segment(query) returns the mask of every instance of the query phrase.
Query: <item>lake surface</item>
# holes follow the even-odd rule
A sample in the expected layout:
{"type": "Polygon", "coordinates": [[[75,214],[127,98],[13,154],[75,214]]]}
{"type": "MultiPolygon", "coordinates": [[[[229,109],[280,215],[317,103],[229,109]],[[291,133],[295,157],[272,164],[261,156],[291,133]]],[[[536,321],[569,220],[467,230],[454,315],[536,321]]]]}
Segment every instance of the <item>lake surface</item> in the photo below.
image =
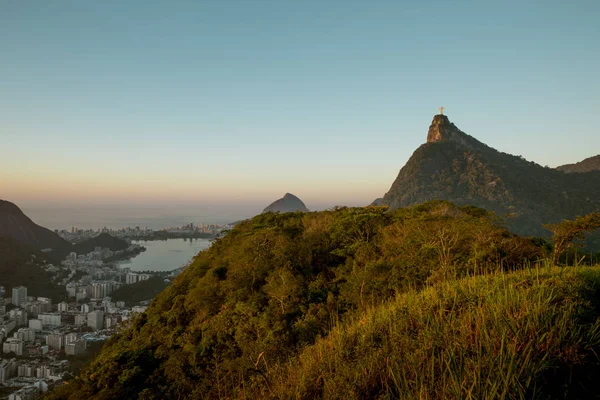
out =
{"type": "Polygon", "coordinates": [[[167,239],[169,240],[145,241],[131,241],[146,247],[146,251],[141,253],[131,260],[120,262],[121,268],[129,268],[133,271],[170,271],[181,267],[185,265],[200,251],[209,247],[211,243],[209,239],[167,239]]]}

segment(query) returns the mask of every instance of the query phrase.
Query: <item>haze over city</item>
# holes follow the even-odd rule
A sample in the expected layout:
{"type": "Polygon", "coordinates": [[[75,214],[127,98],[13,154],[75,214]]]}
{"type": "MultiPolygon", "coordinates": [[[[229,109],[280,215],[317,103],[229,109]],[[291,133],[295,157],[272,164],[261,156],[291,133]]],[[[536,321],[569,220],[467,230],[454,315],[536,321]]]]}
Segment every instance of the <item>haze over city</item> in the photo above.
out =
{"type": "Polygon", "coordinates": [[[383,194],[415,148],[425,141],[428,126],[439,105],[465,131],[497,149],[552,167],[581,160],[599,151],[577,143],[597,143],[598,76],[600,3],[593,1],[536,1],[523,8],[521,2],[376,1],[372,2],[220,1],[158,2],[45,2],[19,1],[0,4],[0,117],[2,198],[17,202],[27,210],[41,207],[172,206],[217,207],[232,218],[252,215],[287,191],[301,196],[311,210],[340,205],[365,205],[383,194]]]}

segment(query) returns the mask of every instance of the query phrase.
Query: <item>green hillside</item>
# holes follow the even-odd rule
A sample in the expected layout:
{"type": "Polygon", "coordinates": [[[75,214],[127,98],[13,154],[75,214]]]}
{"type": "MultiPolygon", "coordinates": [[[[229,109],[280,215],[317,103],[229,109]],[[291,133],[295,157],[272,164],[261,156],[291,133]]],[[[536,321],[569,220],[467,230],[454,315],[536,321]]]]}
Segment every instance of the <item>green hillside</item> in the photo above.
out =
{"type": "Polygon", "coordinates": [[[282,368],[335,326],[394,299],[403,293],[469,275],[497,273],[523,267],[543,257],[547,253],[546,242],[512,235],[487,211],[469,206],[458,207],[446,202],[431,202],[422,205],[389,212],[383,207],[345,208],[316,213],[263,214],[240,224],[195,259],[192,265],[156,298],[147,312],[109,341],[97,359],[74,381],[57,392],[50,398],[128,398],[212,398],[237,397],[240,389],[255,390],[270,368],[282,368]]]}
{"type": "Polygon", "coordinates": [[[379,398],[384,399],[535,399],[597,399],[600,388],[596,375],[600,372],[600,321],[598,317],[600,266],[590,268],[552,268],[528,269],[508,274],[498,273],[440,283],[421,291],[411,291],[382,306],[355,315],[282,366],[258,362],[258,368],[264,373],[231,396],[240,398],[353,399],[379,398]]]}

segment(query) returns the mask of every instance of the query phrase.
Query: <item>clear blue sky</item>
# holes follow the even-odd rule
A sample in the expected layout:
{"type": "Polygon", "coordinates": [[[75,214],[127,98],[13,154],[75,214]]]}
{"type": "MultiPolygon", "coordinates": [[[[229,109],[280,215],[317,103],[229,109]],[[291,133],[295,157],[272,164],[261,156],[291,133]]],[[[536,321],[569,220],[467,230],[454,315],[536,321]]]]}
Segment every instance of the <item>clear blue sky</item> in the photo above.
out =
{"type": "Polygon", "coordinates": [[[600,153],[598,117],[600,106],[600,1],[383,1],[322,0],[127,1],[0,1],[0,198],[28,204],[67,203],[110,203],[263,204],[291,191],[303,199],[311,209],[341,204],[361,205],[384,194],[413,151],[424,142],[431,119],[441,104],[457,127],[492,146],[550,167],[579,160],[600,153]]]}

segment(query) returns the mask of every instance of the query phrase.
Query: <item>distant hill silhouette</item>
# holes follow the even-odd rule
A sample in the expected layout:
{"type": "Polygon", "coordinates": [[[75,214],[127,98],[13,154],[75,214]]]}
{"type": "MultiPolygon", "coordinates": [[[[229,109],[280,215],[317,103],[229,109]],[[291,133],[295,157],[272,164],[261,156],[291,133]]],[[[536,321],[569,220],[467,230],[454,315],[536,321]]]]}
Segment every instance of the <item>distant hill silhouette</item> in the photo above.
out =
{"type": "Polygon", "coordinates": [[[106,233],[103,233],[97,236],[74,245],[63,239],[54,232],[36,224],[20,210],[20,208],[13,203],[4,200],[0,200],[0,237],[12,239],[16,243],[27,246],[36,250],[52,249],[50,253],[45,253],[46,258],[51,262],[56,263],[60,262],[67,254],[73,251],[79,254],[85,254],[93,250],[97,247],[108,248],[114,251],[127,249],[128,245],[126,241],[112,236],[106,233]]]}
{"type": "Polygon", "coordinates": [[[108,248],[114,251],[127,249],[129,246],[125,240],[118,238],[112,236],[107,233],[101,233],[100,235],[74,245],[72,250],[78,254],[85,254],[94,251],[95,247],[108,248]]]}
{"type": "Polygon", "coordinates": [[[4,200],[0,200],[0,236],[12,238],[19,243],[27,245],[35,249],[52,249],[54,254],[62,255],[67,254],[71,247],[71,244],[59,236],[54,232],[35,223],[28,217],[13,203],[4,200]]]}
{"type": "Polygon", "coordinates": [[[281,213],[301,211],[302,212],[307,212],[309,211],[304,204],[299,198],[292,194],[286,193],[283,198],[279,199],[272,203],[263,210],[263,213],[268,212],[277,212],[281,213]]]}
{"type": "Polygon", "coordinates": [[[558,170],[544,167],[520,157],[500,152],[482,143],[458,129],[445,115],[436,115],[429,129],[426,143],[419,147],[401,170],[389,190],[382,199],[377,199],[375,204],[398,208],[437,199],[448,200],[459,205],[474,205],[494,211],[501,217],[507,217],[506,226],[516,233],[527,235],[546,236],[550,233],[541,225],[600,210],[600,171],[575,174],[566,174],[558,170]]]}
{"type": "Polygon", "coordinates": [[[600,171],[600,154],[595,156],[587,158],[577,163],[563,165],[555,168],[558,170],[567,173],[581,173],[595,171],[600,171]]]}

